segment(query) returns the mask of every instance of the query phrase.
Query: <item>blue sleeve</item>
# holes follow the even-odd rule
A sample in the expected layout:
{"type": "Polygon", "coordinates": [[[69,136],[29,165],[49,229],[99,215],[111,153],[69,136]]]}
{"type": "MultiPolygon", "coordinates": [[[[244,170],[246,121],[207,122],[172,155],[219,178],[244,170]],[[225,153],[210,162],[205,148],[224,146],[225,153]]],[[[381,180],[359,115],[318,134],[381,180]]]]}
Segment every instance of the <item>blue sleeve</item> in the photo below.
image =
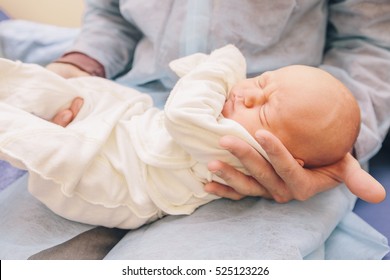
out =
{"type": "Polygon", "coordinates": [[[126,19],[122,16],[120,6],[122,1],[118,0],[85,0],[85,9],[82,30],[75,43],[70,51],[76,51],[84,53],[100,62],[104,66],[107,78],[112,78],[120,74],[129,70],[133,57],[134,52],[137,42],[141,39],[142,35],[140,31],[133,25],[129,19],[126,19]]]}
{"type": "Polygon", "coordinates": [[[390,126],[390,1],[386,0],[369,1],[353,0],[330,1],[329,12],[329,21],[326,50],[322,67],[345,83],[353,93],[360,106],[362,120],[361,131],[355,146],[356,156],[362,162],[369,160],[380,148],[390,126]]]}

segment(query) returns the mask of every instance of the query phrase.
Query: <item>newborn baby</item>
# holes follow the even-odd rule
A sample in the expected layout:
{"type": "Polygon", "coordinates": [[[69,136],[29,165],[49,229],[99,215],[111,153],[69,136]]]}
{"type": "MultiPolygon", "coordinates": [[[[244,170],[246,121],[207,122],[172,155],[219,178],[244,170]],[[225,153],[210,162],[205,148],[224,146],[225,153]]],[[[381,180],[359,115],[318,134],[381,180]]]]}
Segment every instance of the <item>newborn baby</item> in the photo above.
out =
{"type": "Polygon", "coordinates": [[[360,111],[358,105],[353,96],[341,82],[323,70],[308,66],[294,65],[281,68],[274,71],[266,72],[257,77],[243,80],[232,88],[222,112],[225,117],[236,121],[246,128],[253,135],[259,129],[268,130],[278,137],[298,162],[306,167],[317,167],[335,163],[351,151],[359,132],[360,122],[360,111]]]}

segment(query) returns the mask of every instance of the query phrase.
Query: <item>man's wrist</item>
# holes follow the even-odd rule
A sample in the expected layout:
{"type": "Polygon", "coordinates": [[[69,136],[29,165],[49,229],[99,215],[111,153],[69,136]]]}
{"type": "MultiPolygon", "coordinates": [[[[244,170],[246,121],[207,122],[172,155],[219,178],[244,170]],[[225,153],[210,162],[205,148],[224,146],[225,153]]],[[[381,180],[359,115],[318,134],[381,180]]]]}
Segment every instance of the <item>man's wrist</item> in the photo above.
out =
{"type": "Polygon", "coordinates": [[[53,62],[57,63],[61,63],[70,64],[91,75],[92,76],[96,76],[105,78],[105,71],[103,65],[96,60],[92,58],[85,54],[78,52],[72,52],[64,54],[61,58],[60,58],[53,62]]]}

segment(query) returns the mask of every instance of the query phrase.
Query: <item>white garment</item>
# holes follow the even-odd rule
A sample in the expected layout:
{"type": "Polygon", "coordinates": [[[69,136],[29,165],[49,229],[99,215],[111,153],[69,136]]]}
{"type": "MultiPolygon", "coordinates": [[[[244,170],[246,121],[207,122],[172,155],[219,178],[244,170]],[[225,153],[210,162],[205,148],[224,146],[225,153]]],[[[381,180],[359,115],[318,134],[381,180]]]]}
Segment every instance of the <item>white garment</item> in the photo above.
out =
{"type": "Polygon", "coordinates": [[[203,184],[212,180],[224,182],[207,171],[207,162],[218,158],[245,172],[239,161],[227,151],[219,147],[218,142],[221,136],[229,134],[238,136],[247,141],[266,157],[264,151],[242,126],[221,116],[221,111],[231,87],[241,79],[245,78],[246,64],[243,56],[236,48],[230,45],[215,51],[210,55],[197,54],[174,61],[170,66],[182,77],[172,91],[163,112],[153,107],[149,96],[106,80],[94,77],[83,77],[66,80],[39,66],[4,60],[0,60],[0,112],[0,158],[8,160],[17,167],[30,170],[29,189],[31,193],[58,214],[69,219],[91,224],[103,225],[108,227],[135,228],[152,221],[166,214],[191,214],[197,207],[217,198],[203,191],[203,184]],[[65,128],[44,120],[52,118],[60,109],[68,107],[72,99],[77,96],[84,97],[84,106],[74,121],[65,128]]]}

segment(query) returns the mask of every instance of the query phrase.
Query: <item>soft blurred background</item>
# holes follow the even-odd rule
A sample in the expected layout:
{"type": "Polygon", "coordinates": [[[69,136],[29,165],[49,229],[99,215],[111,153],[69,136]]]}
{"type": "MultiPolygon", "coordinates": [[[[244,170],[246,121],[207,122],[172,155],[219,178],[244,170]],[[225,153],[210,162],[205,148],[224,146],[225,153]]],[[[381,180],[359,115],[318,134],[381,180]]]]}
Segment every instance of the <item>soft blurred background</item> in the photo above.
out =
{"type": "Polygon", "coordinates": [[[83,0],[0,0],[0,9],[12,18],[22,19],[51,24],[66,27],[78,27],[81,23],[81,17],[84,5],[83,0]]]}

